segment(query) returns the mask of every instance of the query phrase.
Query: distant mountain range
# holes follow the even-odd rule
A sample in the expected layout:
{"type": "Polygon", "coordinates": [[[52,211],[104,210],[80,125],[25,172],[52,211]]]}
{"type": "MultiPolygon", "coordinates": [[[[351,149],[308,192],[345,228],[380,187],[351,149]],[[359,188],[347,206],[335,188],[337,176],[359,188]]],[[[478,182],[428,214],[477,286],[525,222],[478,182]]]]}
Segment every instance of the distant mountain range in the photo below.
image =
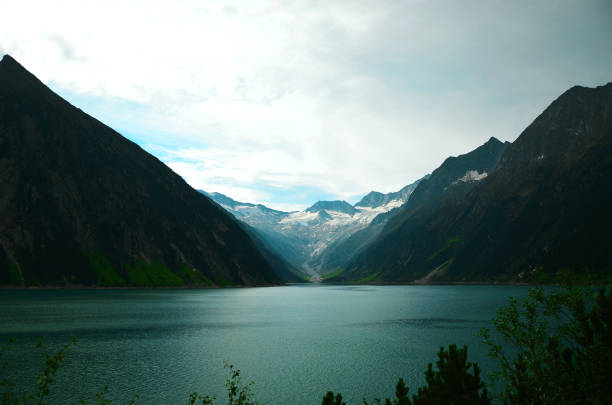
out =
{"type": "Polygon", "coordinates": [[[5,54],[0,65],[0,285],[38,286],[51,285],[199,286],[232,285],[270,285],[282,282],[262,252],[239,223],[216,204],[187,185],[183,179],[154,157],[110,128],[71,105],[49,89],[11,57],[5,54]]]}
{"type": "Polygon", "coordinates": [[[354,206],[345,201],[319,201],[302,211],[286,212],[271,209],[263,205],[239,202],[219,193],[201,191],[231,213],[239,220],[251,226],[269,246],[289,263],[291,268],[302,278],[318,280],[331,270],[321,266],[320,259],[330,245],[346,239],[357,231],[366,227],[378,216],[404,204],[421,179],[397,192],[386,194],[371,192],[354,206]]]}

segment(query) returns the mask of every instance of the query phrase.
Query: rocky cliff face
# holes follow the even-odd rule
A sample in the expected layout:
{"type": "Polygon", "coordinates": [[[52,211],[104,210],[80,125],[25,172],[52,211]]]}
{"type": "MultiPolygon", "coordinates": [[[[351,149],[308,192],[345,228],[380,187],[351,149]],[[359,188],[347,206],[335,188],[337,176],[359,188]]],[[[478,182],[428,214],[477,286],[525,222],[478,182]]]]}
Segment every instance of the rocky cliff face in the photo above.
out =
{"type": "Polygon", "coordinates": [[[70,104],[54,93],[7,54],[0,63],[0,210],[0,284],[27,285],[77,284],[92,285],[246,285],[279,283],[278,279],[247,235],[230,215],[192,188],[160,161],[111,129],[70,104]]]}

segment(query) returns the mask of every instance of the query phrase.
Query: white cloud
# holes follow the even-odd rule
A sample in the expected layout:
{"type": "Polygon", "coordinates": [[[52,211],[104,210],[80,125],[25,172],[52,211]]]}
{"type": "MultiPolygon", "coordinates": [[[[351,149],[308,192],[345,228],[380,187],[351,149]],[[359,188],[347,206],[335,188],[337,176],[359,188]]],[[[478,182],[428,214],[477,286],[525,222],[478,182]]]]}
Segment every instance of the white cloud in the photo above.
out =
{"type": "Polygon", "coordinates": [[[169,134],[140,140],[172,149],[149,148],[196,187],[216,190],[246,201],[275,201],[275,196],[260,185],[278,188],[311,184],[343,199],[371,190],[393,191],[431,171],[449,155],[465,153],[493,136],[510,141],[568,86],[601,84],[612,77],[612,52],[606,39],[612,36],[612,7],[609,2],[533,2],[359,1],[315,1],[288,3],[273,0],[241,2],[184,1],[23,1],[3,5],[3,21],[0,31],[0,49],[11,54],[56,91],[79,95],[91,105],[78,105],[94,115],[98,114],[111,126],[138,133],[169,134]]]}

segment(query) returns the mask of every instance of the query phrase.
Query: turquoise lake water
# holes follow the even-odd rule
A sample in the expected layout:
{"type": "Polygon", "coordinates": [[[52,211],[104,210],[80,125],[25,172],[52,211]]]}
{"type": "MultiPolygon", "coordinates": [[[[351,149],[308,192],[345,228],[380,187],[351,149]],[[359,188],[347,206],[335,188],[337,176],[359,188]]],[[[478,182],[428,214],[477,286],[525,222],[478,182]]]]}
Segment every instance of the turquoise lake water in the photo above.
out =
{"type": "Polygon", "coordinates": [[[50,347],[57,347],[76,337],[79,343],[72,347],[52,389],[52,403],[64,404],[73,403],[82,397],[92,404],[96,392],[109,385],[109,397],[125,404],[135,393],[140,396],[139,404],[186,404],[189,393],[195,391],[223,398],[227,371],[223,366],[225,360],[241,370],[244,381],[255,381],[253,391],[261,404],[319,404],[326,390],[341,392],[348,403],[361,403],[361,398],[392,396],[397,378],[404,377],[412,391],[424,382],[423,374],[429,362],[435,362],[438,348],[452,343],[469,345],[469,358],[485,369],[493,367],[477,334],[482,327],[489,327],[497,308],[506,304],[509,296],[524,297],[529,289],[519,286],[341,286],[295,285],[286,287],[189,290],[0,290],[0,343],[12,337],[19,339],[10,352],[15,361],[13,378],[20,381],[36,374],[41,360],[33,345],[40,336],[50,347]]]}

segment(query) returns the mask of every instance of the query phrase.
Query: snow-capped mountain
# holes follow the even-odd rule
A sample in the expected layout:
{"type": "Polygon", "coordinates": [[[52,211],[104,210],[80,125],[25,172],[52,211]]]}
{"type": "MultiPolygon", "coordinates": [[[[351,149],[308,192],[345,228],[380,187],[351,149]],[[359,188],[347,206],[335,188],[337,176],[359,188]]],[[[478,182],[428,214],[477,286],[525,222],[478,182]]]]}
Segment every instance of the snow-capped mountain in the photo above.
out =
{"type": "Polygon", "coordinates": [[[238,202],[220,193],[204,193],[240,220],[255,228],[268,243],[272,246],[288,261],[312,277],[317,278],[320,270],[318,256],[331,244],[347,238],[356,232],[366,227],[379,215],[390,211],[403,205],[421,180],[419,180],[396,192],[385,194],[373,191],[356,204],[352,205],[345,201],[319,201],[303,211],[289,212],[275,210],[260,204],[238,202]]]}
{"type": "Polygon", "coordinates": [[[323,210],[342,212],[350,215],[354,215],[357,211],[354,207],[345,201],[335,200],[337,201],[320,201],[316,203],[312,206],[306,209],[306,211],[311,212],[319,212],[323,210]]]}
{"type": "MultiPolygon", "coordinates": [[[[406,186],[397,192],[395,192],[384,194],[376,191],[372,191],[362,198],[359,202],[355,204],[355,207],[377,207],[389,204],[393,201],[407,201],[410,196],[422,179],[418,181],[406,186]]],[[[425,178],[429,177],[427,175],[425,178]]]]}

